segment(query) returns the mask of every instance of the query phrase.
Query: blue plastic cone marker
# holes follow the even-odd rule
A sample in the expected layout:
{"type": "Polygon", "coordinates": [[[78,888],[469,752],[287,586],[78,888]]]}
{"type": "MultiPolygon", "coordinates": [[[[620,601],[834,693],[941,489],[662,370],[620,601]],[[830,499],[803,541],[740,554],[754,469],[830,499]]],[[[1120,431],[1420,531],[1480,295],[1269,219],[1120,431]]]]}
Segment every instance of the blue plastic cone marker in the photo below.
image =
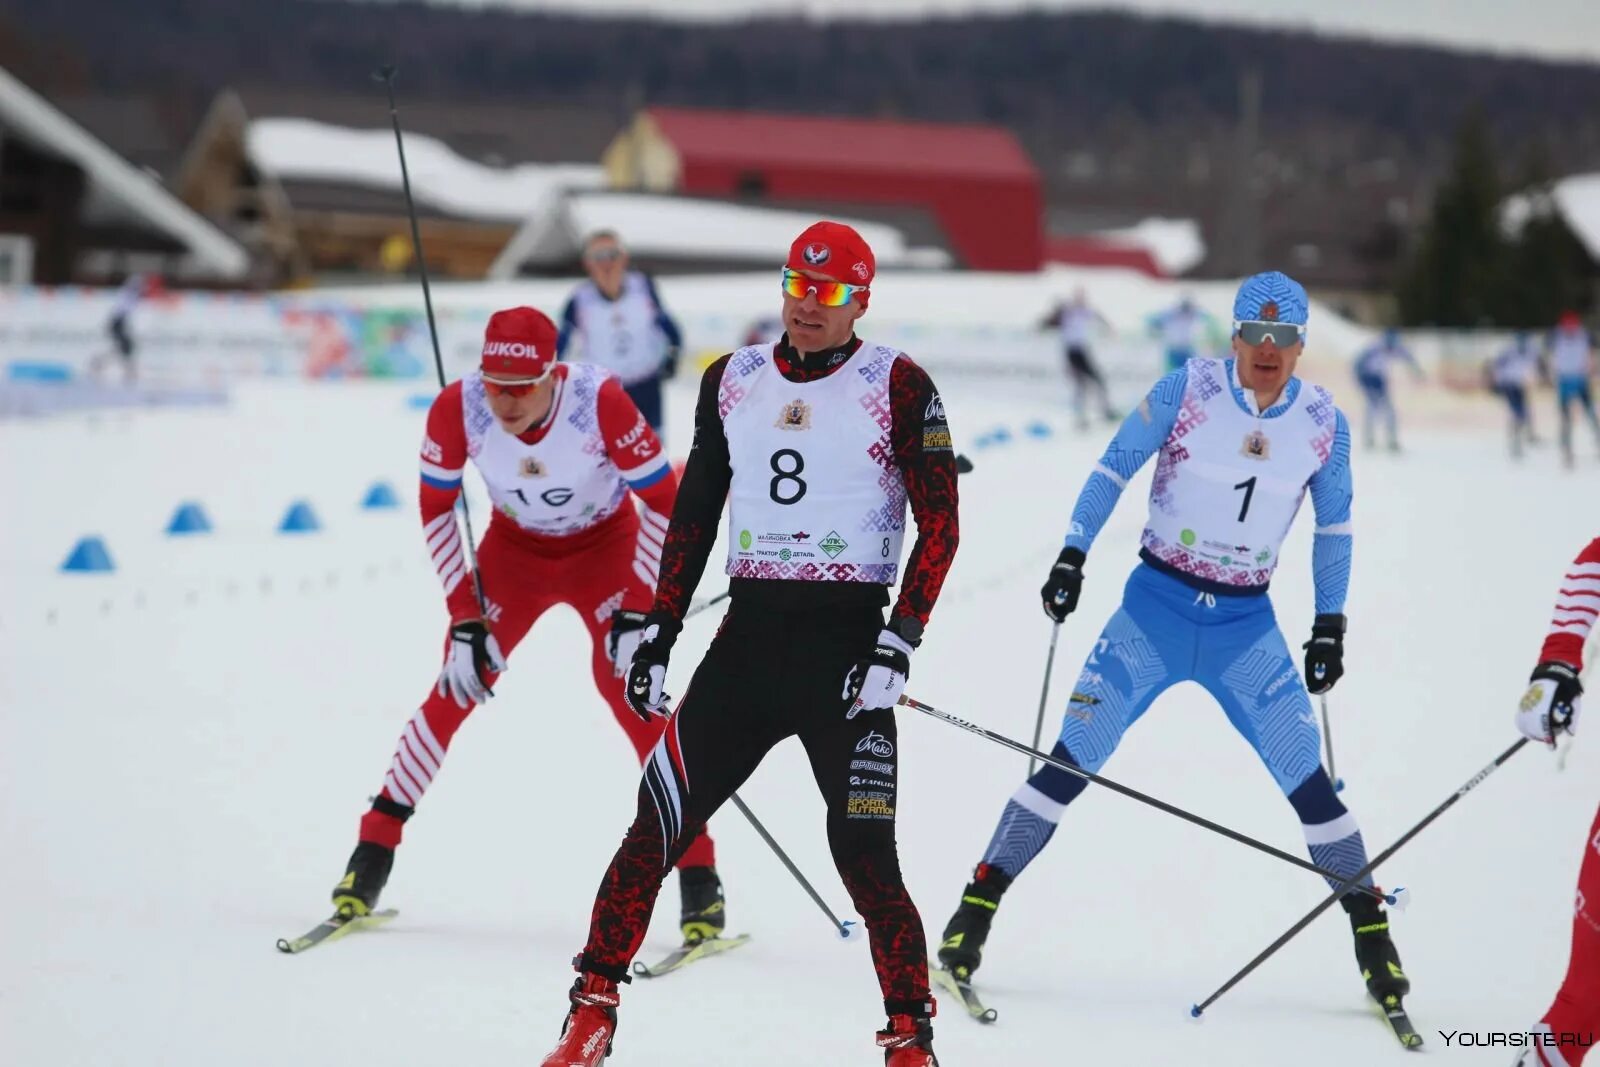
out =
{"type": "Polygon", "coordinates": [[[95,572],[108,573],[114,571],[114,565],[104,542],[100,537],[91,535],[83,538],[76,544],[60,569],[64,572],[95,572]]]}
{"type": "Polygon", "coordinates": [[[1050,437],[1052,433],[1051,427],[1047,424],[1041,421],[1036,421],[1029,424],[1026,428],[1026,432],[1031,436],[1042,439],[1050,437]]]}
{"type": "Polygon", "coordinates": [[[414,410],[426,410],[431,408],[437,394],[413,394],[407,398],[406,404],[409,409],[414,410]]]}
{"type": "Polygon", "coordinates": [[[1012,440],[1011,432],[1006,427],[996,427],[990,434],[994,444],[1001,444],[1006,443],[1012,440]]]}
{"type": "Polygon", "coordinates": [[[206,533],[211,532],[212,527],[208,517],[198,503],[191,501],[180,504],[166,528],[166,533],[170,535],[182,535],[206,533]]]}
{"type": "Polygon", "coordinates": [[[362,507],[368,509],[378,509],[395,508],[399,506],[399,501],[391,485],[385,481],[377,481],[370,487],[362,502],[362,507]]]}
{"type": "Polygon", "coordinates": [[[297,500],[291,504],[278,529],[282,533],[298,533],[313,532],[320,529],[320,523],[308,502],[304,500],[297,500]]]}

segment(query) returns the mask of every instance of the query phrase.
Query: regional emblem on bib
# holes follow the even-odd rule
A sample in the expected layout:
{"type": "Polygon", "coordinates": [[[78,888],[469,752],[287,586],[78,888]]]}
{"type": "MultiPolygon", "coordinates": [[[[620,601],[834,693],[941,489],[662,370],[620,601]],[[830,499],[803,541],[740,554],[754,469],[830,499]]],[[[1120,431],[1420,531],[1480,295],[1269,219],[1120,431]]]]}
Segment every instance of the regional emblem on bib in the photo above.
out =
{"type": "Polygon", "coordinates": [[[774,425],[781,430],[790,431],[803,431],[811,428],[811,406],[801,400],[797,399],[784,405],[777,420],[774,425]]]}
{"type": "Polygon", "coordinates": [[[1258,429],[1245,435],[1241,449],[1241,454],[1249,458],[1264,460],[1270,459],[1270,440],[1258,429]]]}
{"type": "Polygon", "coordinates": [[[520,461],[519,472],[522,477],[542,477],[547,474],[547,470],[534,456],[526,456],[520,461]]]}

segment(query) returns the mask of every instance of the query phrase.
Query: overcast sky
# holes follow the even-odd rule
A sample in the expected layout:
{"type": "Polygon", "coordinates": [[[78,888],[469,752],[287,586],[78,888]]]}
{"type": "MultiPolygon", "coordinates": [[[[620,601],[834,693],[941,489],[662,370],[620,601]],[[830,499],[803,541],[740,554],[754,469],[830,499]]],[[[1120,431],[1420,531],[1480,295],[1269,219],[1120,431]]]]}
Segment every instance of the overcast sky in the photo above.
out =
{"type": "Polygon", "coordinates": [[[1600,0],[1266,0],[980,0],[431,0],[475,6],[490,4],[540,10],[599,14],[644,13],[673,17],[734,18],[751,14],[818,14],[836,18],[911,17],[929,13],[956,14],[977,11],[999,12],[1032,9],[1118,9],[1300,27],[1349,34],[1600,62],[1600,0]]]}

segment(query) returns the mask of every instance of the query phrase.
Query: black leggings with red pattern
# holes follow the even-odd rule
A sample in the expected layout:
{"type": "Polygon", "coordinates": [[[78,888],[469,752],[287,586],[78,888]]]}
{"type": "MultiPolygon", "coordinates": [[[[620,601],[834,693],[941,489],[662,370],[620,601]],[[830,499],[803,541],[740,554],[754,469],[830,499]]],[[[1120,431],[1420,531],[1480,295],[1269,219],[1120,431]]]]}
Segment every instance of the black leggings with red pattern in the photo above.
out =
{"type": "Polygon", "coordinates": [[[620,975],[640,948],[665,874],[714,812],[750,776],[770,749],[788,736],[798,736],[807,753],[816,783],[828,805],[827,834],[836,867],[865,926],[888,1013],[927,1014],[929,999],[926,944],[922,922],[901,877],[895,841],[898,753],[893,710],[864,711],[848,721],[842,691],[850,665],[873,648],[883,618],[877,609],[783,611],[742,605],[737,597],[653,755],[646,761],[636,816],[601,883],[580,968],[620,975]]]}

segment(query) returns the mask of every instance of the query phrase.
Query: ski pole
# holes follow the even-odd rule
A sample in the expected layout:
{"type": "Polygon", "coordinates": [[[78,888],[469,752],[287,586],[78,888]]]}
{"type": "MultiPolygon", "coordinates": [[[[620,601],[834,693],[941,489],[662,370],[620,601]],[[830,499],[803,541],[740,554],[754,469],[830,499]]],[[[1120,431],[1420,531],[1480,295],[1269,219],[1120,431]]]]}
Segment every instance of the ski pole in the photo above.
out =
{"type": "Polygon", "coordinates": [[[853,920],[841,922],[810,883],[740,797],[735,792],[730,799],[832,924],[840,939],[849,940],[858,936],[860,929],[853,920]]]}
{"type": "Polygon", "coordinates": [[[1347,878],[1333,892],[1203,1001],[1191,1006],[1191,1015],[1197,1019],[1211,1005],[1284,945],[1345,894],[1358,887],[1358,883],[1484,780],[1527,744],[1529,739],[1525,737],[1515,742],[1385,850],[1368,862],[1363,868],[1347,878]]]}
{"type": "Polygon", "coordinates": [[[1331,737],[1331,729],[1327,698],[1324,693],[1320,698],[1323,733],[1327,754],[1327,774],[1333,785],[1335,792],[1343,792],[1345,785],[1344,781],[1336,776],[1333,745],[1331,737]]]}
{"type": "MultiPolygon", "coordinates": [[[[443,389],[447,383],[443,366],[417,212],[412,193],[393,84],[398,70],[394,64],[386,64],[374,73],[374,78],[385,83],[401,173],[404,197],[407,208],[414,251],[424,299],[426,316],[439,385],[443,389]]],[[[470,575],[480,610],[487,612],[476,560],[475,538],[466,495],[463,490],[458,501],[466,532],[464,546],[470,575]]]]}
{"type": "MultiPolygon", "coordinates": [[[[1052,628],[1049,646],[1032,747],[1036,750],[1040,748],[1043,724],[1058,639],[1062,623],[1054,620],[1052,628]]],[[[1034,774],[1036,758],[1030,754],[1028,772],[1029,778],[1034,774]]]]}
{"type": "MultiPolygon", "coordinates": [[[[1309,861],[1293,855],[1266,843],[1068,762],[1029,747],[1021,743],[902,694],[900,703],[1020,753],[1029,754],[1039,761],[1092,783],[1100,785],[1289,863],[1296,867],[1316,873],[1336,885],[1344,879],[1344,875],[1327,870],[1309,861]]],[[[1372,886],[1353,887],[1389,905],[1402,905],[1403,896],[1387,894],[1372,886]]]]}
{"type": "Polygon", "coordinates": [[[684,621],[699,614],[715,605],[728,599],[731,595],[731,588],[700,604],[692,606],[684,613],[684,621]]]}

